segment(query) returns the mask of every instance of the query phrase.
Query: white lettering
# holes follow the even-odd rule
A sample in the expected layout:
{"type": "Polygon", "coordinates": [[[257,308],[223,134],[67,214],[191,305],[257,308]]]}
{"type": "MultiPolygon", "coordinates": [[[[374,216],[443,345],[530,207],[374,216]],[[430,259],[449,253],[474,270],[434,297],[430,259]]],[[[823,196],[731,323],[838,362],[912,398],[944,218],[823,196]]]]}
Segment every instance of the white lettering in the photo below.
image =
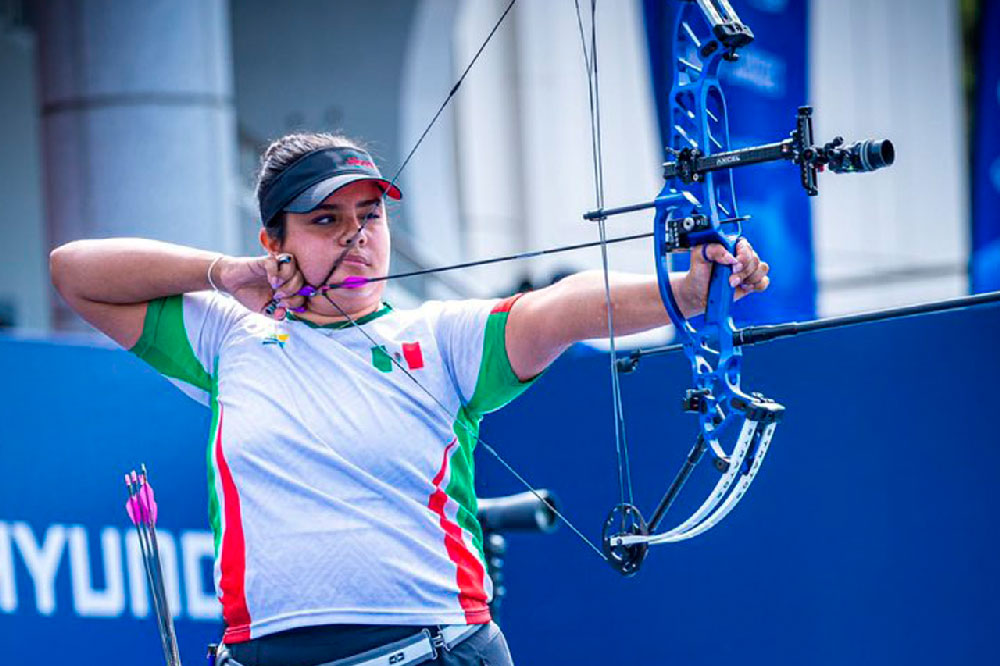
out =
{"type": "Polygon", "coordinates": [[[786,87],[786,63],[779,56],[755,47],[754,49],[742,51],[740,59],[732,68],[728,68],[724,78],[733,83],[753,87],[758,94],[769,97],[778,97],[784,94],[786,87]]]}
{"type": "Polygon", "coordinates": [[[126,532],[125,543],[126,561],[129,585],[130,603],[133,615],[138,618],[144,618],[149,614],[148,587],[142,556],[139,546],[138,537],[135,531],[131,529],[126,532]]]}
{"type": "MultiPolygon", "coordinates": [[[[145,618],[151,613],[148,585],[137,534],[131,527],[124,532],[124,562],[122,554],[122,531],[113,527],[103,527],[100,533],[100,558],[93,566],[103,566],[103,587],[95,590],[88,529],[81,525],[49,525],[41,539],[37,539],[31,527],[24,522],[0,522],[0,613],[14,613],[19,605],[15,571],[15,559],[18,552],[34,586],[36,608],[40,615],[49,616],[57,612],[56,588],[64,547],[68,550],[68,581],[70,589],[59,593],[72,593],[72,606],[77,616],[114,618],[123,615],[127,593],[132,613],[136,618],[145,618]]],[[[214,581],[203,576],[204,560],[214,559],[214,542],[212,534],[206,531],[185,531],[180,534],[180,555],[177,540],[169,531],[159,530],[157,534],[163,580],[172,617],[176,618],[186,614],[182,605],[181,576],[183,580],[187,616],[197,621],[217,621],[221,616],[221,608],[214,594],[214,581]]]]}
{"type": "MultiPolygon", "coordinates": [[[[129,572],[132,613],[137,617],[144,617],[149,614],[148,584],[136,530],[130,530],[126,538],[126,549],[129,572]]],[[[177,618],[181,613],[181,605],[176,544],[172,535],[164,530],[157,530],[157,540],[165,591],[171,616],[177,618]]]]}
{"type": "Polygon", "coordinates": [[[203,559],[214,560],[214,538],[210,532],[184,532],[181,536],[181,542],[187,611],[190,618],[198,620],[215,620],[221,618],[221,608],[214,591],[214,580],[206,594],[201,565],[203,559]]]}
{"type": "Polygon", "coordinates": [[[37,611],[44,616],[52,615],[55,610],[55,580],[65,541],[65,528],[61,525],[52,525],[47,529],[43,544],[39,547],[30,528],[27,524],[19,522],[13,524],[13,537],[34,584],[37,611]]]}
{"type": "Polygon", "coordinates": [[[125,599],[122,569],[121,544],[120,535],[116,529],[109,527],[104,528],[101,533],[102,555],[105,583],[104,591],[95,590],[92,585],[91,570],[87,533],[83,526],[72,526],[68,531],[72,592],[74,609],[81,617],[117,617],[123,612],[125,599]]]}
{"type": "Polygon", "coordinates": [[[0,611],[12,613],[17,609],[17,600],[14,575],[12,547],[10,541],[9,529],[6,523],[0,521],[0,611]]]}

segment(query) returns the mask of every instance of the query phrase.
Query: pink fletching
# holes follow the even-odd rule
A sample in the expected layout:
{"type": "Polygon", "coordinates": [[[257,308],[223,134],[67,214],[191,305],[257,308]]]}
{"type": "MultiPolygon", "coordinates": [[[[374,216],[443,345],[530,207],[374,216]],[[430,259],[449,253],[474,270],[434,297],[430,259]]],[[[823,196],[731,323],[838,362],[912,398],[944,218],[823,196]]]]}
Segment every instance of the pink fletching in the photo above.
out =
{"type": "Polygon", "coordinates": [[[143,517],[148,524],[155,525],[157,521],[158,513],[158,508],[155,499],[155,495],[151,486],[147,480],[142,486],[137,496],[142,510],[143,517]]]}
{"type": "Polygon", "coordinates": [[[359,276],[349,276],[343,280],[340,287],[347,289],[356,289],[362,287],[369,282],[366,278],[359,276]]]}
{"type": "Polygon", "coordinates": [[[139,524],[139,514],[140,510],[137,498],[135,497],[130,497],[126,503],[125,508],[132,522],[137,525],[139,524]]]}
{"type": "Polygon", "coordinates": [[[158,510],[153,489],[148,483],[143,483],[136,494],[128,499],[125,506],[126,511],[133,523],[137,525],[141,523],[149,525],[156,525],[158,514],[158,510]]]}

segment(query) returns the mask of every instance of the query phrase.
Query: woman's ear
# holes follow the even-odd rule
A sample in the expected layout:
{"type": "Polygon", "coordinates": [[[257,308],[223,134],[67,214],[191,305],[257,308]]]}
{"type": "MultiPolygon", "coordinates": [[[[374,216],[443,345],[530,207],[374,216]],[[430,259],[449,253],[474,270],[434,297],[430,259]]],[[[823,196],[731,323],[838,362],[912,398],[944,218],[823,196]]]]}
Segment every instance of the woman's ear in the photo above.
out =
{"type": "Polygon", "coordinates": [[[259,240],[260,244],[265,251],[272,255],[280,254],[280,243],[269,235],[265,227],[261,227],[259,231],[259,240]]]}

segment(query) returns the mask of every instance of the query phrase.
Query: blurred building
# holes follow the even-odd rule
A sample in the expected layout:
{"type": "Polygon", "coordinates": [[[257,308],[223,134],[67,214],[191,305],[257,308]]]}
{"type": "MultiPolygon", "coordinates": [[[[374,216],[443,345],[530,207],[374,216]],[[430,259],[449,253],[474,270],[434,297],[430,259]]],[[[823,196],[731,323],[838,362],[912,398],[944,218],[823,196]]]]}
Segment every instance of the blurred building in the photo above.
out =
{"type": "MultiPolygon", "coordinates": [[[[147,0],[5,0],[0,11],[0,221],[9,255],[0,264],[0,325],[41,331],[82,327],[47,286],[46,255],[51,246],[77,238],[135,234],[233,253],[257,253],[253,176],[263,146],[283,133],[302,129],[345,132],[368,143],[387,174],[395,173],[506,6],[502,0],[370,0],[362,3],[297,0],[277,6],[264,0],[147,0]]],[[[829,313],[965,293],[968,214],[965,137],[960,92],[958,9],[948,0],[845,1],[809,5],[809,100],[817,106],[817,135],[891,136],[899,156],[895,167],[861,179],[830,178],[812,207],[819,310],[829,313]]],[[[586,79],[574,3],[522,0],[493,39],[400,178],[406,197],[394,213],[394,272],[595,239],[597,231],[579,216],[594,205],[586,79]]],[[[639,0],[620,0],[599,6],[605,185],[609,205],[646,200],[660,188],[660,151],[639,0]]],[[[404,305],[427,297],[492,296],[524,284],[545,285],[557,274],[600,265],[597,251],[410,279],[391,286],[390,298],[404,305]]],[[[611,263],[616,270],[651,271],[645,244],[614,247],[611,263]]],[[[641,214],[614,220],[611,235],[646,231],[649,219],[641,214]]],[[[752,7],[780,12],[791,0],[746,0],[752,7]]]]}

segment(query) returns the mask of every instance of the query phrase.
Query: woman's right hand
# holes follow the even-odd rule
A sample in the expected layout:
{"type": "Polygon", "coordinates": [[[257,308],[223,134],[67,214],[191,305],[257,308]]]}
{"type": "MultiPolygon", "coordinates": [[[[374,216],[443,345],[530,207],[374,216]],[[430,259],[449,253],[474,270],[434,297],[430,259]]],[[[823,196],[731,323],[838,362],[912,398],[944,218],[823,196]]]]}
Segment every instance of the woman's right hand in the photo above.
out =
{"type": "Polygon", "coordinates": [[[288,310],[301,311],[305,307],[306,298],[297,292],[307,284],[293,255],[285,253],[259,257],[223,257],[213,271],[213,278],[220,289],[230,294],[250,310],[266,314],[277,320],[283,319],[288,310]],[[275,300],[278,306],[272,308],[267,307],[275,300]]]}

